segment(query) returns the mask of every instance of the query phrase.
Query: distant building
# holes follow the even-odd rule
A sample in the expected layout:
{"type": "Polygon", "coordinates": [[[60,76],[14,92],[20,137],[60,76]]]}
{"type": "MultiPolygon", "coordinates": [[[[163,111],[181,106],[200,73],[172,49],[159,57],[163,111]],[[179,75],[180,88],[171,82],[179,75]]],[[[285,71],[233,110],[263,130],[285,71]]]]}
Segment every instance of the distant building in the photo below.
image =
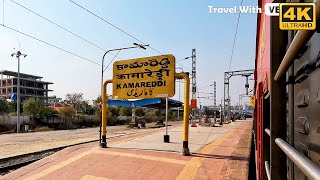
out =
{"type": "Polygon", "coordinates": [[[60,112],[60,110],[66,107],[70,107],[73,108],[71,105],[67,104],[66,103],[62,101],[63,102],[55,103],[50,105],[53,109],[59,112],[60,112]]]}
{"type": "Polygon", "coordinates": [[[48,97],[48,104],[51,105],[57,104],[61,103],[62,99],[63,98],[58,98],[55,96],[50,96],[52,97],[48,97]]]}
{"type": "MultiPolygon", "coordinates": [[[[21,102],[22,102],[30,98],[38,98],[42,100],[46,103],[48,103],[48,92],[53,90],[49,90],[48,87],[49,84],[53,84],[52,82],[48,82],[42,81],[42,77],[28,74],[20,73],[20,92],[21,102]]],[[[17,72],[4,70],[0,72],[0,98],[3,99],[10,99],[13,95],[17,93],[17,80],[18,74],[17,72]]]]}

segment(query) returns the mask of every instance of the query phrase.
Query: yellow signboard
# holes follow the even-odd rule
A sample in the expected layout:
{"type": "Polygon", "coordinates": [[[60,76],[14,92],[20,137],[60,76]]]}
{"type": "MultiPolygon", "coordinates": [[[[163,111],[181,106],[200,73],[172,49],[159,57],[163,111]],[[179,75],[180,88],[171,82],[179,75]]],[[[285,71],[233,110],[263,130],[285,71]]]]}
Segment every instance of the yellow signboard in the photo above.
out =
{"type": "Polygon", "coordinates": [[[166,55],[156,56],[120,61],[116,61],[113,65],[113,99],[139,99],[146,98],[169,97],[173,97],[175,93],[175,57],[170,54],[166,55]]]}
{"type": "Polygon", "coordinates": [[[280,10],[279,17],[280,15],[279,25],[281,30],[314,30],[316,27],[316,7],[314,3],[280,3],[280,10]]]}
{"type": "Polygon", "coordinates": [[[255,96],[250,96],[250,106],[255,106],[255,96]]]}

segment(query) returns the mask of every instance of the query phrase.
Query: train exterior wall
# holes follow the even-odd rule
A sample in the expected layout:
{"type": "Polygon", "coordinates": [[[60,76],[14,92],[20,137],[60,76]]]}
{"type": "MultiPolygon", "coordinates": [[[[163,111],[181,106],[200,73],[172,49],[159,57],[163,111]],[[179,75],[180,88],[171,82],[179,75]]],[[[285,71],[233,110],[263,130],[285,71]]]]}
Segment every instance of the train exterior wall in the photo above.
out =
{"type": "Polygon", "coordinates": [[[255,143],[256,171],[256,175],[258,180],[266,179],[265,167],[263,155],[269,152],[264,150],[263,144],[264,129],[266,122],[263,121],[265,114],[269,112],[262,111],[267,108],[265,102],[264,97],[270,90],[269,81],[270,83],[270,18],[264,14],[264,7],[266,3],[270,3],[274,1],[268,0],[259,0],[258,3],[259,7],[262,8],[263,12],[258,14],[257,19],[256,45],[255,70],[255,93],[256,101],[254,111],[254,131],[255,143]]]}

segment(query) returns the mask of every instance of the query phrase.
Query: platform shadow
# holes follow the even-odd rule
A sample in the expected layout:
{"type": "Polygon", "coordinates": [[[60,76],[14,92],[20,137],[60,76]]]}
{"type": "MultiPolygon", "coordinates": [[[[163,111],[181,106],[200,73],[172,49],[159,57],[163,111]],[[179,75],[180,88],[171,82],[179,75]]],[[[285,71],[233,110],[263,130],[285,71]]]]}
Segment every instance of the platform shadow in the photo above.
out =
{"type": "Polygon", "coordinates": [[[247,161],[250,159],[246,157],[236,156],[226,156],[222,155],[208,154],[196,153],[192,153],[192,155],[190,156],[195,157],[205,158],[216,159],[223,159],[234,160],[247,161]]]}
{"type": "Polygon", "coordinates": [[[111,149],[117,149],[122,150],[120,149],[125,150],[123,149],[128,150],[137,151],[141,150],[139,151],[149,151],[162,152],[175,153],[179,153],[180,151],[169,150],[153,149],[149,148],[151,149],[147,148],[139,148],[123,147],[108,147],[111,149]]]}

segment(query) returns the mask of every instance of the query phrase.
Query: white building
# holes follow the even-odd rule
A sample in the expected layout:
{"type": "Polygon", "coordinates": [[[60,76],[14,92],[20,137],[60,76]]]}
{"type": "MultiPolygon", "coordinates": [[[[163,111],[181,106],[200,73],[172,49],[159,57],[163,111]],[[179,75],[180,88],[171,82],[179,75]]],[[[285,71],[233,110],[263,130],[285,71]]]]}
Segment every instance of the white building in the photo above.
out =
{"type": "Polygon", "coordinates": [[[62,98],[58,98],[55,96],[50,96],[52,97],[48,97],[48,104],[53,105],[61,102],[62,100],[62,98]]]}

